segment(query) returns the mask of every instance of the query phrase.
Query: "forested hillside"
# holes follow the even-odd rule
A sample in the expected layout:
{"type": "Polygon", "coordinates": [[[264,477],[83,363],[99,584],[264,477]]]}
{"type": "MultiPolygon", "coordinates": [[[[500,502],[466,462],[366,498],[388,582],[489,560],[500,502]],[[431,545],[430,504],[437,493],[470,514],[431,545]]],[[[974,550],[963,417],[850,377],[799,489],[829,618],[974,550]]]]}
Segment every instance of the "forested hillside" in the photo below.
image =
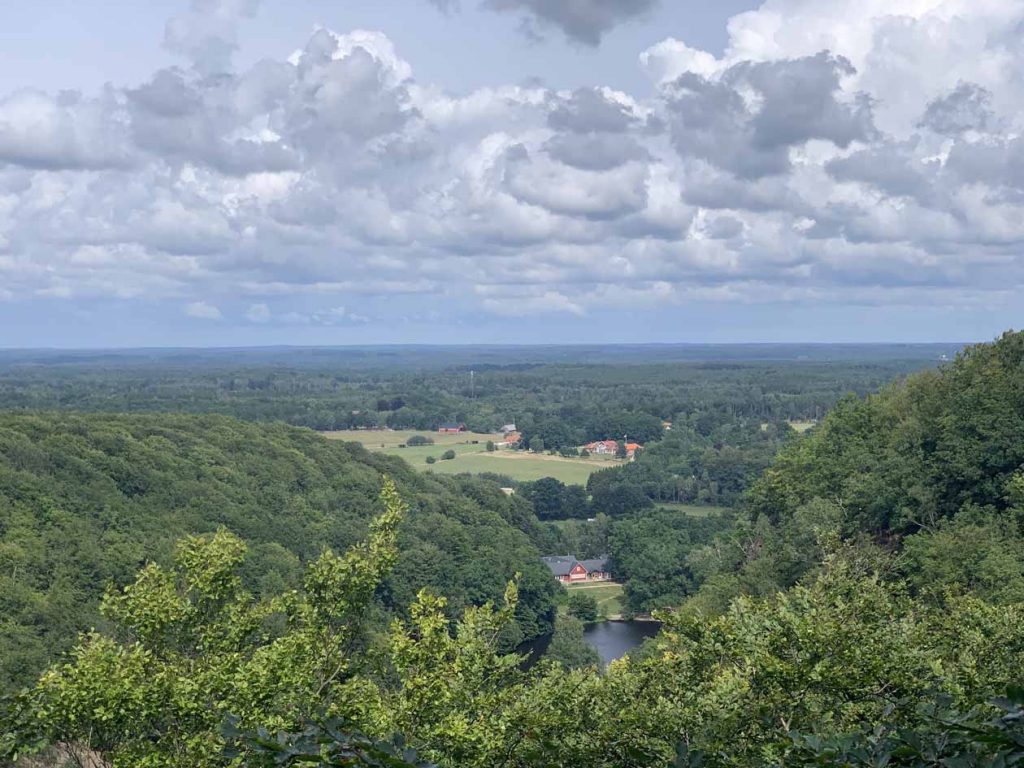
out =
{"type": "Polygon", "coordinates": [[[707,581],[697,602],[721,608],[736,594],[770,594],[793,585],[820,560],[822,535],[829,530],[849,540],[873,544],[900,555],[896,566],[921,597],[968,591],[1002,604],[1024,601],[1024,333],[1008,333],[994,343],[971,346],[952,363],[937,371],[921,372],[868,397],[844,399],[813,432],[789,444],[754,485],[746,501],[748,517],[717,542],[692,554],[690,566],[707,581]]]}
{"type": "Polygon", "coordinates": [[[410,511],[399,538],[401,554],[394,570],[377,592],[382,608],[405,610],[420,587],[428,586],[447,596],[452,612],[501,596],[507,579],[521,571],[521,599],[515,623],[504,631],[507,644],[549,630],[553,585],[526,533],[536,524],[527,502],[504,496],[493,484],[469,479],[417,475],[399,460],[368,453],[357,445],[330,442],[309,431],[278,425],[256,425],[218,416],[150,415],[81,415],[42,413],[0,416],[0,690],[31,681],[45,665],[72,644],[78,632],[103,625],[96,608],[107,585],[124,586],[149,559],[168,564],[178,537],[225,528],[247,541],[249,554],[242,574],[245,585],[259,594],[271,594],[300,584],[305,565],[327,547],[341,552],[365,535],[368,521],[381,510],[377,498],[384,472],[394,478],[410,511]]]}

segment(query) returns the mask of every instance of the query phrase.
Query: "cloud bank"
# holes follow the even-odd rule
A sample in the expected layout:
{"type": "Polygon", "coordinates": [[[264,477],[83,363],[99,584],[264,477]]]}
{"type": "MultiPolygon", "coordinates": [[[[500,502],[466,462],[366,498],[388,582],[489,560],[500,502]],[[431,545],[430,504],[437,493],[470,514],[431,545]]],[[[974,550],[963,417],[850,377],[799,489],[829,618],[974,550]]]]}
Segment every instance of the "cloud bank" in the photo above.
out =
{"type": "MultiPolygon", "coordinates": [[[[96,94],[24,90],[0,96],[0,300],[171,300],[196,322],[362,324],[375,321],[363,307],[373,296],[405,297],[449,316],[586,315],[611,308],[664,306],[695,301],[980,304],[1020,289],[1024,267],[1024,47],[1024,2],[1000,0],[774,0],[729,21],[729,45],[720,57],[668,38],[638,55],[655,88],[643,97],[597,86],[569,92],[509,83],[455,96],[440,83],[422,83],[383,32],[318,30],[288,60],[265,60],[238,72],[230,62],[239,23],[257,10],[250,0],[200,0],[168,25],[164,45],[182,56],[182,66],[156,71],[138,88],[111,86],[96,94]],[[295,297],[322,301],[305,314],[280,306],[295,297]]],[[[653,3],[489,1],[496,10],[520,13],[587,43],[653,3]]]]}

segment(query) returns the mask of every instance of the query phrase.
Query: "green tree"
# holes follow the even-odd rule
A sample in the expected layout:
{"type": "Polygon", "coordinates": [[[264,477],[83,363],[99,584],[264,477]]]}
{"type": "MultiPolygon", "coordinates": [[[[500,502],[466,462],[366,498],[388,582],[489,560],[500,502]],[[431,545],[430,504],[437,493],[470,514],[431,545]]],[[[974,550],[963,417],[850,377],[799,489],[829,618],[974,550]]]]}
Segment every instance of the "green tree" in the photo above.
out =
{"type": "Polygon", "coordinates": [[[559,480],[549,477],[545,477],[529,483],[523,483],[520,487],[519,492],[521,496],[529,501],[533,506],[535,514],[542,520],[549,519],[563,519],[562,507],[564,494],[566,486],[559,480]]]}
{"type": "Polygon", "coordinates": [[[456,455],[455,451],[452,449],[448,449],[442,453],[441,458],[443,460],[450,460],[455,459],[456,455]]]}
{"type": "Polygon", "coordinates": [[[545,655],[547,659],[556,662],[566,669],[570,670],[600,666],[600,659],[597,653],[586,641],[583,634],[584,628],[583,623],[580,619],[570,615],[560,617],[556,620],[555,629],[545,655]]]}
{"type": "Polygon", "coordinates": [[[1024,603],[1024,539],[1015,521],[995,518],[981,510],[964,511],[953,519],[943,521],[933,530],[909,536],[905,539],[903,565],[909,581],[919,593],[939,597],[951,591],[972,593],[992,602],[1009,604],[1024,603]]]}
{"type": "Polygon", "coordinates": [[[361,686],[353,675],[352,652],[362,638],[365,612],[379,583],[397,562],[397,528],[405,512],[392,481],[386,480],[380,495],[386,511],[371,524],[369,538],[340,556],[326,550],[307,570],[303,591],[259,601],[243,589],[236,571],[245,554],[245,543],[226,531],[183,539],[177,549],[173,571],[149,563],[124,591],[106,593],[101,612],[120,629],[122,641],[94,633],[86,636],[67,662],[48,670],[24,701],[38,714],[20,738],[27,743],[61,743],[94,752],[119,765],[223,765],[221,725],[230,712],[242,727],[293,728],[334,701],[355,695],[361,686]],[[270,632],[271,624],[283,622],[287,632],[270,632]]]}
{"type": "Polygon", "coordinates": [[[580,590],[575,590],[570,592],[568,603],[568,614],[584,622],[592,622],[597,620],[598,616],[598,607],[596,599],[590,595],[580,590]]]}
{"type": "Polygon", "coordinates": [[[592,493],[591,506],[594,511],[601,512],[613,517],[620,517],[653,506],[653,503],[640,486],[628,483],[618,483],[613,485],[603,484],[596,487],[592,493]]]}

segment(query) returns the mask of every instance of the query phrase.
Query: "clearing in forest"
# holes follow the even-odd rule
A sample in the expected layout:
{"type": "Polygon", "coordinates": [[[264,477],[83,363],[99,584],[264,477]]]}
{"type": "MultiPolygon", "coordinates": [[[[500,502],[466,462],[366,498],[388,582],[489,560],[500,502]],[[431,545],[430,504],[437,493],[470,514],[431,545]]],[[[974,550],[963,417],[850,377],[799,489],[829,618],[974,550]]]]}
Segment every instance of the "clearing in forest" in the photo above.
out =
{"type": "Polygon", "coordinates": [[[490,452],[486,450],[486,441],[501,442],[502,434],[473,433],[443,434],[434,432],[402,430],[390,431],[360,430],[343,430],[323,433],[327,438],[358,442],[369,450],[399,456],[405,459],[416,469],[448,474],[491,472],[506,475],[517,481],[531,481],[546,477],[553,477],[564,483],[585,485],[592,472],[624,463],[611,457],[565,457],[503,449],[490,452]],[[435,440],[433,445],[409,447],[406,442],[414,435],[421,435],[435,440]],[[456,454],[455,459],[441,460],[441,454],[452,449],[456,454]],[[431,465],[426,462],[428,455],[438,460],[431,465]]]}

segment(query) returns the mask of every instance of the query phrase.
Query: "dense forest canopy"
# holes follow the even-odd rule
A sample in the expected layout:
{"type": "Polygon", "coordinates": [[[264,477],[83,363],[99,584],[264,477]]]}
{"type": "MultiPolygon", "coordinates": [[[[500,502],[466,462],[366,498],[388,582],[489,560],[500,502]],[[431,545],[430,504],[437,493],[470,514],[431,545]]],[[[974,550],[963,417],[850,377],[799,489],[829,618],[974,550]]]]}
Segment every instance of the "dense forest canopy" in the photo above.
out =
{"type": "Polygon", "coordinates": [[[792,586],[821,559],[820,533],[829,529],[848,539],[872,542],[900,553],[899,566],[912,588],[921,595],[937,595],[947,591],[971,591],[998,603],[1014,603],[1024,598],[1024,333],[1008,333],[994,343],[972,346],[941,370],[921,372],[865,398],[847,397],[806,437],[790,442],[753,486],[745,502],[746,516],[728,534],[690,557],[705,582],[699,601],[720,607],[740,593],[767,594],[792,586]]]}
{"type": "Polygon", "coordinates": [[[400,534],[401,557],[379,592],[381,609],[404,609],[423,585],[445,594],[453,611],[500,596],[509,577],[522,573],[520,606],[515,622],[506,631],[509,644],[549,630],[554,587],[528,534],[536,523],[528,504],[481,480],[418,475],[397,459],[371,454],[357,445],[328,441],[311,432],[282,425],[257,425],[223,417],[39,413],[0,415],[0,653],[0,688],[28,682],[57,654],[69,648],[77,633],[98,625],[97,601],[108,584],[125,585],[147,560],[168,563],[178,537],[227,528],[249,544],[243,583],[258,595],[299,585],[305,565],[327,547],[342,551],[365,534],[383,474],[393,477],[411,511],[400,534]]]}
{"type": "Polygon", "coordinates": [[[24,611],[63,593],[55,580],[94,585],[93,601],[106,577],[83,545],[51,553],[55,540],[110,541],[121,569],[103,598],[98,632],[82,635],[72,654],[1,705],[0,755],[55,754],[125,766],[333,765],[544,766],[1011,766],[1024,759],[1024,336],[1010,333],[992,344],[970,347],[947,365],[898,380],[874,395],[845,397],[817,426],[798,436],[784,421],[711,407],[653,443],[631,464],[593,475],[589,494],[540,480],[507,498],[492,479],[418,477],[403,463],[280,425],[258,426],[220,417],[18,414],[2,420],[5,504],[15,511],[3,551],[4,600],[15,594],[23,632],[46,626],[67,606],[55,603],[42,615],[24,611]],[[609,552],[613,570],[625,578],[630,609],[662,608],[663,632],[636,653],[601,672],[579,643],[582,599],[557,623],[555,653],[527,669],[508,644],[549,622],[554,586],[548,574],[529,570],[541,548],[570,544],[581,555],[609,552]],[[683,515],[674,496],[713,487],[734,509],[683,515]],[[600,499],[622,508],[582,520],[600,499]],[[153,531],[169,508],[178,527],[153,531]]]}
{"type": "Polygon", "coordinates": [[[659,437],[662,419],[709,420],[738,417],[762,420],[818,418],[846,392],[870,393],[895,376],[937,364],[942,355],[955,353],[956,345],[854,346],[675,347],[533,348],[517,357],[516,348],[393,348],[206,353],[3,353],[0,357],[0,408],[221,413],[249,420],[277,420],[321,430],[380,426],[433,430],[441,423],[458,420],[474,431],[489,432],[513,421],[524,432],[524,442],[537,435],[549,449],[628,434],[642,442],[659,437]]]}
{"type": "Polygon", "coordinates": [[[869,397],[844,399],[814,434],[790,447],[757,485],[751,500],[753,512],[778,520],[792,515],[795,509],[812,498],[830,499],[843,508],[843,524],[849,530],[904,533],[933,528],[942,521],[976,508],[1001,516],[1011,503],[1024,456],[1024,334],[1008,333],[995,344],[972,346],[951,365],[939,371],[919,374],[869,397]]]}

